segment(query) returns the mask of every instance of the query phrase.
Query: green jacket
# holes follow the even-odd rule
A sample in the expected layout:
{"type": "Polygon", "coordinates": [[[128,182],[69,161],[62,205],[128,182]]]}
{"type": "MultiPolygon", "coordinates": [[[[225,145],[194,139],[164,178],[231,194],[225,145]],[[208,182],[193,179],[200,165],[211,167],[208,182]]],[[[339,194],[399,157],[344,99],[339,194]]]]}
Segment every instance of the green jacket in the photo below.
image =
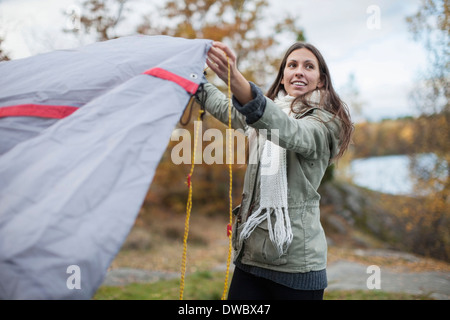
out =
{"type": "MultiPolygon", "coordinates": [[[[263,96],[261,91],[255,85],[251,84],[253,94],[255,99],[244,106],[249,110],[258,110],[260,103],[265,104],[265,109],[257,121],[248,124],[245,116],[232,107],[232,128],[246,131],[250,126],[256,129],[266,129],[269,134],[271,129],[279,129],[279,145],[286,149],[288,193],[288,208],[293,234],[293,240],[287,252],[280,257],[269,239],[267,221],[262,222],[240,246],[238,239],[242,225],[257,206],[260,198],[259,189],[260,178],[259,171],[259,163],[248,163],[245,175],[241,205],[233,210],[237,217],[234,222],[232,235],[234,252],[234,259],[241,259],[241,263],[284,272],[305,272],[322,270],[326,268],[327,255],[327,244],[324,232],[320,222],[320,213],[319,206],[320,196],[317,190],[332,157],[338,152],[339,140],[339,121],[330,113],[320,108],[313,108],[308,110],[294,119],[286,114],[271,100],[263,96]]],[[[228,98],[211,84],[207,83],[198,97],[198,102],[202,101],[206,110],[223,123],[228,124],[228,98]]],[[[250,157],[258,151],[257,143],[249,143],[249,150],[250,157]]]]}

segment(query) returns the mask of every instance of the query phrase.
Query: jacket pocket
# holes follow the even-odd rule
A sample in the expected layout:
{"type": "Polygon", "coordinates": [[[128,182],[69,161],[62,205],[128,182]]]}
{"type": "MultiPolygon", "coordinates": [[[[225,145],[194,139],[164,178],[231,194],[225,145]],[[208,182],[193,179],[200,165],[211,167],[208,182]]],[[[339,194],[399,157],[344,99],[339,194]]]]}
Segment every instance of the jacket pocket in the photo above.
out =
{"type": "Polygon", "coordinates": [[[267,225],[267,221],[263,221],[260,225],[258,225],[249,237],[245,242],[245,254],[248,259],[252,261],[262,263],[268,265],[282,265],[287,263],[287,255],[282,253],[281,257],[270,239],[267,225]]]}

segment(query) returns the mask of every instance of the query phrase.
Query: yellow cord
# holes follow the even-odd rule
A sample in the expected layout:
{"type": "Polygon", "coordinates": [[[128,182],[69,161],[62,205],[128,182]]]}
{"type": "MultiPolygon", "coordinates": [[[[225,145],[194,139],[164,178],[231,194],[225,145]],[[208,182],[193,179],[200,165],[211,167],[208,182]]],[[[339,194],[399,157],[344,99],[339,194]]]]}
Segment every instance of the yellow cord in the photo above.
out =
{"type": "Polygon", "coordinates": [[[227,263],[226,273],[222,298],[224,301],[226,298],[228,286],[229,271],[231,259],[232,251],[232,234],[231,230],[232,222],[232,163],[233,158],[232,147],[233,143],[232,142],[231,109],[232,105],[231,100],[231,80],[229,58],[227,55],[228,75],[228,116],[229,152],[229,224],[227,227],[229,242],[228,254],[227,263]]]}
{"type": "MultiPolygon", "coordinates": [[[[192,207],[192,176],[194,171],[195,161],[195,152],[197,148],[197,142],[199,126],[196,127],[194,138],[194,150],[192,154],[192,158],[191,167],[190,171],[188,175],[187,182],[189,191],[188,194],[188,199],[186,209],[185,228],[184,232],[183,245],[183,250],[181,268],[180,293],[180,300],[183,300],[184,289],[185,283],[186,261],[187,249],[187,242],[189,230],[189,225],[190,215],[192,207]]],[[[200,109],[198,119],[198,121],[201,121],[201,117],[205,110],[200,109]]]]}
{"type": "MultiPolygon", "coordinates": [[[[233,158],[232,141],[231,110],[232,106],[231,97],[231,80],[229,59],[227,55],[228,73],[228,99],[229,103],[228,108],[228,118],[229,150],[229,223],[227,227],[227,233],[229,240],[226,274],[224,284],[224,288],[222,297],[222,301],[226,299],[228,288],[229,274],[232,252],[232,234],[231,230],[232,220],[232,166],[233,158]]],[[[183,250],[181,268],[180,293],[180,300],[183,300],[184,289],[185,285],[185,280],[187,248],[187,242],[189,230],[189,223],[192,206],[192,177],[194,169],[195,157],[195,152],[197,148],[198,126],[195,131],[194,142],[194,150],[192,156],[192,160],[190,172],[189,171],[187,182],[189,190],[188,193],[188,199],[186,209],[185,228],[183,242],[183,250]]],[[[200,110],[200,113],[198,117],[198,121],[201,121],[201,117],[204,110],[200,110]]]]}

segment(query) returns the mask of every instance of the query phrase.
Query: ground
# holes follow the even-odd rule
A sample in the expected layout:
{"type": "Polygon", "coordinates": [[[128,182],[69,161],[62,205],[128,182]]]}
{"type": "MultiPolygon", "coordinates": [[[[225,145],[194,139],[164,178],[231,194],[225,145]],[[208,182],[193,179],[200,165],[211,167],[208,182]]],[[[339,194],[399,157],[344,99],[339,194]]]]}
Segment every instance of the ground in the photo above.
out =
{"type": "MultiPolygon", "coordinates": [[[[383,244],[355,230],[350,230],[343,224],[346,231],[346,237],[340,232],[330,232],[328,236],[329,244],[327,273],[329,284],[327,290],[380,290],[388,292],[398,292],[427,295],[430,299],[450,300],[450,264],[434,259],[389,249],[383,244]],[[374,265],[379,268],[380,282],[380,289],[368,289],[369,277],[374,276],[374,271],[367,268],[374,265]]],[[[162,279],[179,278],[182,250],[183,252],[182,239],[184,231],[184,215],[161,213],[154,212],[151,219],[142,218],[138,219],[123,247],[113,262],[106,277],[104,285],[124,285],[131,282],[154,282],[162,279]]],[[[228,251],[228,241],[226,235],[227,218],[198,216],[193,212],[190,224],[188,248],[187,273],[208,270],[225,270],[228,251]]]]}

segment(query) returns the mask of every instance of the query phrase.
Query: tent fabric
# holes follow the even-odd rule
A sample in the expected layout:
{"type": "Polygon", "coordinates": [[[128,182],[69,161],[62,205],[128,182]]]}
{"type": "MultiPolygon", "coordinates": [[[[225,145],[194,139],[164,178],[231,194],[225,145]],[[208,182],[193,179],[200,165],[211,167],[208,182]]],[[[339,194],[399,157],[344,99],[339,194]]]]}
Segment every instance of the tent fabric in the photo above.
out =
{"type": "Polygon", "coordinates": [[[17,113],[0,117],[0,299],[90,299],[101,284],[109,266],[125,240],[135,220],[171,134],[193,92],[203,80],[202,74],[211,40],[191,40],[161,36],[133,36],[97,43],[74,50],[57,51],[28,58],[0,63],[0,109],[14,106],[17,113]],[[29,105],[33,108],[71,107],[77,110],[59,118],[40,117],[19,108],[29,105]],[[145,72],[152,69],[160,71],[151,75],[145,72]]]}
{"type": "Polygon", "coordinates": [[[0,62],[0,155],[4,153],[20,142],[38,135],[42,130],[55,123],[58,119],[36,116],[32,118],[24,117],[20,113],[16,113],[17,117],[9,111],[3,110],[11,107],[15,107],[16,112],[21,110],[17,106],[23,107],[32,105],[36,108],[50,106],[62,106],[76,108],[82,107],[95,98],[108,92],[113,88],[146,71],[158,67],[175,74],[182,75],[187,79],[198,84],[202,80],[200,75],[197,79],[191,78],[191,74],[197,73],[182,71],[190,60],[189,54],[195,55],[195,48],[189,48],[194,43],[210,43],[210,40],[191,40],[161,36],[132,36],[101,42],[75,49],[55,51],[23,59],[0,62]],[[7,113],[8,118],[1,117],[7,113]]]}

